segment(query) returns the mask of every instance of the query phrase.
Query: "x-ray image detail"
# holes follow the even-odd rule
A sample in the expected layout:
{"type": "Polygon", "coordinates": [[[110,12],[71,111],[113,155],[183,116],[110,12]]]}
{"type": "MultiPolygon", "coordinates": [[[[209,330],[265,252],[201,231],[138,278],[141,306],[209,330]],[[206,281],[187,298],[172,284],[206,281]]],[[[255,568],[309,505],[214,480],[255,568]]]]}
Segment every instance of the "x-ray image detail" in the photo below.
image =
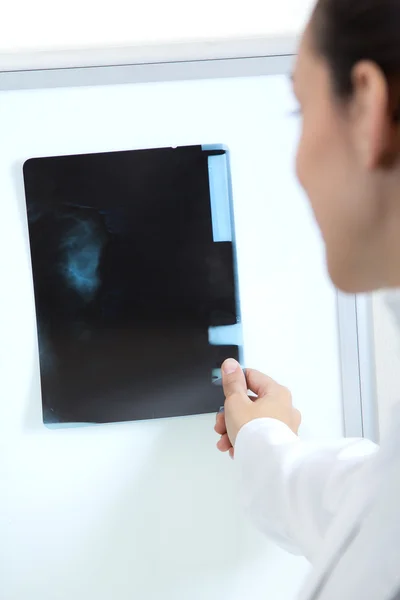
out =
{"type": "Polygon", "coordinates": [[[217,147],[194,146],[29,159],[23,166],[36,308],[44,423],[49,425],[101,423],[196,414],[218,411],[223,399],[221,387],[211,383],[219,377],[221,362],[229,356],[241,358],[241,331],[229,173],[228,151],[217,147]]]}

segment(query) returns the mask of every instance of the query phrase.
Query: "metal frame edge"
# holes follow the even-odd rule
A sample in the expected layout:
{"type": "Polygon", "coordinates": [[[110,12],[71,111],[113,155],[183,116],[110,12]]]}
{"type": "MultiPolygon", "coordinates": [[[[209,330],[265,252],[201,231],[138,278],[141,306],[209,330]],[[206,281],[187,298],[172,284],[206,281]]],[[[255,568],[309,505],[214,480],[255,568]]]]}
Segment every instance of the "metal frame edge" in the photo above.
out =
{"type": "Polygon", "coordinates": [[[0,52],[0,72],[58,69],[127,65],[159,64],[175,62],[204,61],[227,59],[293,55],[297,53],[297,36],[292,34],[274,36],[262,36],[196,40],[184,42],[173,42],[164,44],[132,45],[84,48],[69,48],[56,50],[0,52]]]}

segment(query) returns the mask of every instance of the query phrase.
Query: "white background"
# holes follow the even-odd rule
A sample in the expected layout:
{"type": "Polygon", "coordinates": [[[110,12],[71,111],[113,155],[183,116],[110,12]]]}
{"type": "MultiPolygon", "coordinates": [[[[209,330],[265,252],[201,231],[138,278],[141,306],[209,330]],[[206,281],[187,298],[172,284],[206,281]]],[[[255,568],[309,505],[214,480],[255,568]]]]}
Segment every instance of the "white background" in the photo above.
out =
{"type": "Polygon", "coordinates": [[[79,48],[190,40],[290,34],[297,34],[307,18],[314,0],[246,0],[203,0],[199,2],[180,0],[115,0],[111,2],[87,0],[70,0],[66,2],[57,2],[46,0],[9,0],[2,3],[2,17],[0,21],[0,52],[30,49],[41,50],[67,48],[79,48]]]}
{"type": "Polygon", "coordinates": [[[230,148],[246,362],[289,384],[305,419],[304,436],[335,437],[342,435],[335,293],[326,277],[322,245],[307,204],[294,179],[293,165],[298,123],[291,115],[293,103],[286,75],[275,77],[10,92],[0,94],[0,195],[3,209],[0,224],[0,269],[2,288],[0,367],[0,439],[3,445],[0,478],[4,492],[0,496],[0,575],[2,600],[94,600],[159,600],[241,600],[292,599],[308,569],[304,559],[288,556],[248,527],[237,506],[232,462],[216,453],[212,416],[51,431],[42,426],[33,298],[21,167],[29,157],[174,145],[224,143],[230,148]]]}

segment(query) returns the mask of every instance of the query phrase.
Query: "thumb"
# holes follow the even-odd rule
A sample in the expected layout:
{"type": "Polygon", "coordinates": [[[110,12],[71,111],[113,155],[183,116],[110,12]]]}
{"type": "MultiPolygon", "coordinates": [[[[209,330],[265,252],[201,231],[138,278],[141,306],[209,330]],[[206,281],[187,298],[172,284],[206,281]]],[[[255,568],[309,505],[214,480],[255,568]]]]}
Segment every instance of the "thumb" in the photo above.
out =
{"type": "Polygon", "coordinates": [[[260,398],[267,396],[279,385],[272,378],[259,371],[252,369],[246,369],[246,380],[248,388],[260,398]]]}
{"type": "Polygon", "coordinates": [[[233,359],[227,359],[222,366],[222,380],[225,397],[228,398],[235,395],[239,395],[248,400],[246,378],[242,369],[237,361],[233,359]]]}

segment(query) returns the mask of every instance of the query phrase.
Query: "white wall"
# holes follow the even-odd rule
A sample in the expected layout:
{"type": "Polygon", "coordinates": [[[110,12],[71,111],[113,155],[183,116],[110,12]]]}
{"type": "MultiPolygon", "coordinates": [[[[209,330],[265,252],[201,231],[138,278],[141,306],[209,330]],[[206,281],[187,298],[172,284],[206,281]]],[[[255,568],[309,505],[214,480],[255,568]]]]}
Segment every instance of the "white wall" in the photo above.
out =
{"type": "Polygon", "coordinates": [[[203,39],[292,34],[297,34],[306,20],[314,0],[245,0],[203,0],[199,2],[180,0],[115,0],[111,2],[88,0],[70,0],[64,3],[45,0],[9,0],[3,10],[0,22],[0,52],[25,50],[29,49],[42,50],[68,48],[150,43],[203,39]]]}

